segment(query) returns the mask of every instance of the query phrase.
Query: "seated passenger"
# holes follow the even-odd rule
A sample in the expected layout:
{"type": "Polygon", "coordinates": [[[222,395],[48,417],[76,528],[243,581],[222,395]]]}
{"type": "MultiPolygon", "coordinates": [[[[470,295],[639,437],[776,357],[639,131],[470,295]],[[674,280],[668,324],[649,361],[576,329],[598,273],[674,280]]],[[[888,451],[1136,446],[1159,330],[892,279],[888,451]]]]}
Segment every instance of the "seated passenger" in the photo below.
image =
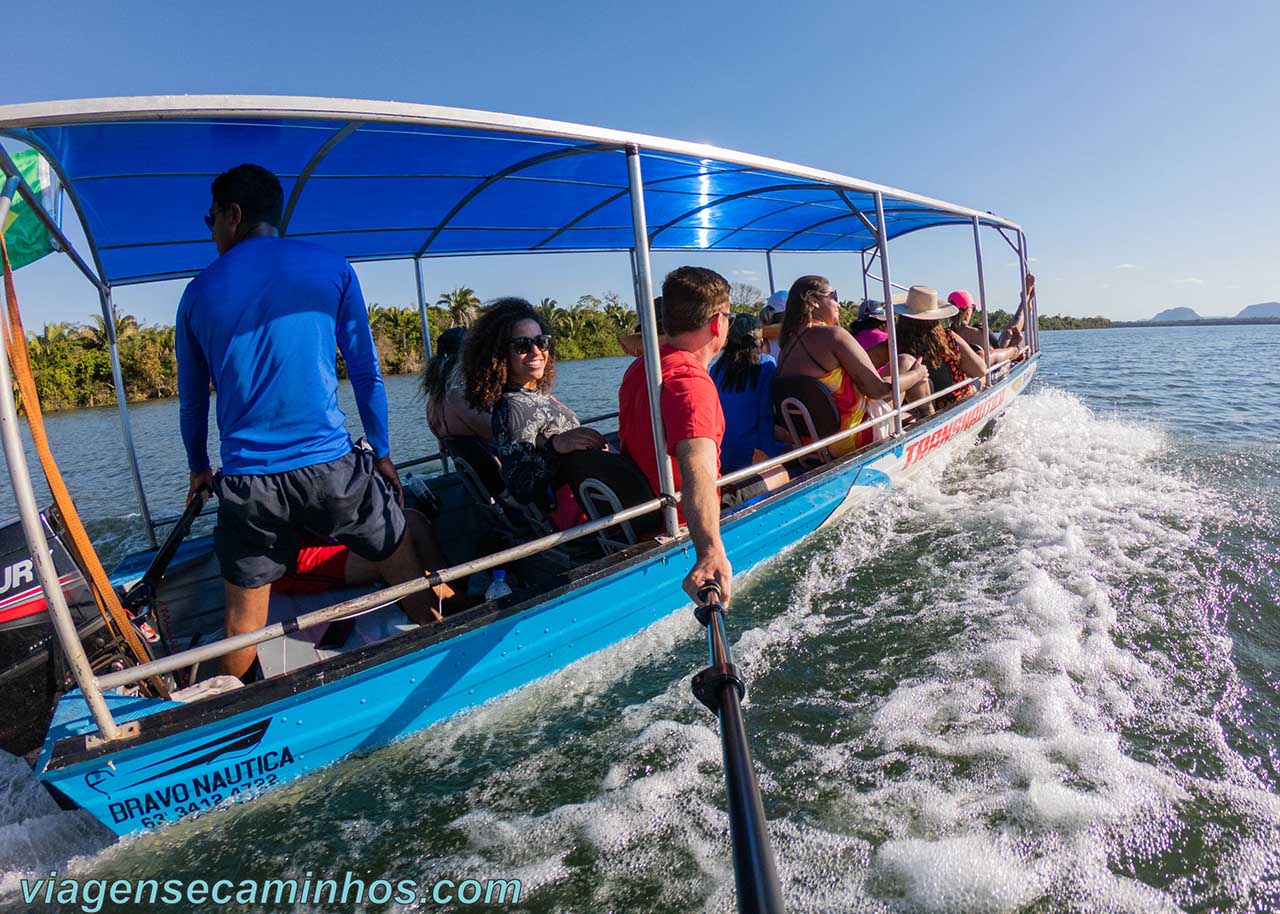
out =
{"type": "Polygon", "coordinates": [[[573,411],[549,394],[555,378],[553,339],[538,312],[525,299],[503,297],[485,309],[473,325],[462,354],[467,401],[475,411],[492,410],[492,435],[507,490],[516,501],[541,508],[556,529],[565,529],[587,519],[568,488],[558,477],[558,456],[575,450],[608,449],[604,437],[596,430],[582,426],[573,411]]]}
{"type": "MultiPolygon", "coordinates": [[[[723,604],[731,597],[732,569],[720,535],[720,504],[716,484],[720,467],[720,450],[725,426],[719,398],[707,367],[724,345],[731,313],[728,281],[710,269],[685,266],[670,272],[663,283],[663,311],[668,340],[660,349],[661,385],[660,411],[667,455],[674,458],[674,484],[681,495],[680,514],[688,525],[697,558],[683,582],[684,591],[693,598],[707,584],[718,586],[723,604]]],[[[645,362],[638,358],[625,372],[619,391],[619,427],[622,451],[641,468],[655,493],[661,493],[657,453],[650,414],[645,362]]]]}
{"type": "Polygon", "coordinates": [[[885,356],[878,360],[872,350],[876,347],[887,342],[886,315],[884,303],[865,298],[859,307],[858,318],[847,328],[861,347],[871,355],[874,364],[881,365],[887,362],[887,345],[885,356]]]}
{"type": "Polygon", "coordinates": [[[765,357],[776,362],[780,349],[778,342],[788,294],[787,290],[779,290],[772,293],[766,305],[761,309],[759,318],[763,327],[762,333],[766,344],[765,357]]]}
{"type": "MultiPolygon", "coordinates": [[[[893,385],[877,369],[867,354],[850,333],[838,325],[840,316],[838,295],[825,277],[809,275],[798,278],[790,289],[781,335],[782,352],[779,360],[778,377],[802,376],[815,378],[830,390],[840,415],[840,429],[850,429],[870,419],[869,399],[891,399],[893,385]]],[[[923,394],[927,373],[919,358],[899,354],[898,365],[903,402],[923,394]]],[[[847,454],[875,440],[875,427],[869,427],[849,438],[837,442],[828,449],[836,456],[847,454]]]]}
{"type": "Polygon", "coordinates": [[[951,318],[950,329],[966,342],[981,357],[983,350],[990,349],[989,364],[994,365],[1017,358],[1022,342],[1021,329],[1016,325],[1011,325],[1010,340],[1007,346],[1001,346],[993,334],[984,339],[983,329],[970,324],[976,309],[976,302],[967,290],[955,290],[948,297],[948,303],[959,309],[957,314],[951,318]]]}
{"type": "Polygon", "coordinates": [[[775,437],[771,394],[770,390],[777,364],[763,355],[764,344],[759,320],[750,314],[738,314],[731,323],[724,349],[710,370],[711,377],[715,381],[725,419],[725,432],[721,452],[721,469],[725,474],[780,453],[782,449],[775,437]]]}
{"type": "Polygon", "coordinates": [[[442,333],[437,341],[437,351],[425,367],[422,381],[423,391],[426,398],[428,425],[437,439],[452,436],[475,436],[487,442],[492,439],[491,413],[475,411],[466,401],[460,354],[468,333],[465,328],[452,328],[442,333]]]}
{"type": "MultiPolygon", "coordinates": [[[[377,564],[363,558],[332,538],[304,532],[300,536],[300,545],[297,556],[284,575],[272,583],[272,593],[312,593],[347,586],[385,582],[377,564]]],[[[423,568],[443,568],[445,562],[428,519],[418,510],[404,509],[407,528],[412,534],[419,562],[423,568]]],[[[447,582],[432,589],[440,604],[455,597],[454,589],[447,582]]]]}
{"type": "MultiPolygon", "coordinates": [[[[619,342],[625,354],[638,358],[642,356],[643,348],[642,327],[637,323],[636,330],[632,333],[619,336],[619,342]]],[[[665,342],[663,319],[662,296],[657,296],[654,300],[654,307],[658,336],[660,345],[665,342]]]]}
{"type": "MultiPolygon", "coordinates": [[[[926,368],[932,392],[943,390],[967,378],[982,379],[985,374],[983,361],[961,337],[947,328],[943,320],[957,313],[955,305],[938,306],[936,291],[925,286],[912,286],[903,303],[895,305],[898,353],[920,358],[926,368]]],[[[978,386],[970,385],[956,390],[915,410],[917,416],[925,416],[958,402],[974,392],[978,386]]]]}

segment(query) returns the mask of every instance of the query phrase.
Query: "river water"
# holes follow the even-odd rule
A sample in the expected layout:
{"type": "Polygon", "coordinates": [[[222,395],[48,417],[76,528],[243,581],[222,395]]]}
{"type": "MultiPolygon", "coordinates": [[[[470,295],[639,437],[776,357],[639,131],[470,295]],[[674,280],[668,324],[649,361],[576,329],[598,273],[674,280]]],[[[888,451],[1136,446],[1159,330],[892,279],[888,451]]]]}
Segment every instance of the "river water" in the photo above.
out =
{"type": "MultiPolygon", "coordinates": [[[[1274,911],[1280,908],[1280,611],[1277,606],[1280,535],[1280,402],[1270,378],[1280,355],[1280,327],[1215,327],[1044,333],[1042,371],[987,441],[760,568],[737,586],[730,623],[735,656],[752,685],[745,711],[790,912],[1274,911]]],[[[715,720],[690,697],[689,676],[705,662],[701,629],[683,612],[550,678],[370,756],[349,761],[245,803],[136,839],[117,841],[83,814],[58,811],[14,758],[0,758],[0,899],[19,911],[18,879],[55,870],[87,878],[240,879],[355,873],[371,879],[520,878],[521,903],[465,910],[552,912],[722,912],[734,907],[715,720]]],[[[108,465],[119,436],[111,410],[51,416],[50,429],[82,508],[115,555],[138,535],[126,476],[108,465]]],[[[175,508],[186,484],[172,403],[138,408],[134,425],[154,502],[175,508]]],[[[582,414],[608,410],[624,360],[561,365],[561,396],[582,414]]],[[[390,381],[397,457],[427,448],[409,378],[390,381]]],[[[384,905],[369,910],[443,910],[384,905]]]]}

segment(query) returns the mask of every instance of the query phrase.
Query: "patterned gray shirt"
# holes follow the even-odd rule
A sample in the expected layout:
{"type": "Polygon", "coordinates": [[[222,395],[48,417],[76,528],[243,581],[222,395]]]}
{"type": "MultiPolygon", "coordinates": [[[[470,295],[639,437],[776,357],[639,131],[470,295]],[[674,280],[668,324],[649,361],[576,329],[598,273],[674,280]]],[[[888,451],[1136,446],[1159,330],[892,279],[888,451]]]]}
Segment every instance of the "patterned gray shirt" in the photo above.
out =
{"type": "Polygon", "coordinates": [[[579,427],[580,423],[573,411],[556,399],[535,390],[520,388],[506,388],[492,411],[493,442],[497,450],[503,478],[512,497],[521,503],[545,505],[552,503],[551,492],[558,469],[558,456],[548,440],[555,435],[579,427]]]}

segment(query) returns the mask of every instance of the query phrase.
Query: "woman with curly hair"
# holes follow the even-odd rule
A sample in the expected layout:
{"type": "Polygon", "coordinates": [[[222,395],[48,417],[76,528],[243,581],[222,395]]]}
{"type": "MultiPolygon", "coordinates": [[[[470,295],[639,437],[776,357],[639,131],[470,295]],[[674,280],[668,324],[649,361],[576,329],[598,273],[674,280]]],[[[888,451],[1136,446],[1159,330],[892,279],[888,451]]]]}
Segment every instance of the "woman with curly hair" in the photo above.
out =
{"type": "MultiPolygon", "coordinates": [[[[903,301],[893,306],[900,319],[895,322],[898,354],[918,357],[927,368],[930,385],[933,393],[952,386],[967,378],[978,380],[985,376],[985,364],[965,340],[947,326],[945,322],[960,310],[953,304],[939,306],[936,291],[926,286],[912,286],[903,301]]],[[[962,387],[914,410],[919,418],[945,408],[967,397],[978,388],[976,384],[962,387]]]]}
{"type": "Polygon", "coordinates": [[[585,519],[569,489],[558,480],[559,456],[577,450],[607,449],[604,437],[593,429],[582,427],[574,412],[549,394],[555,379],[553,338],[540,314],[523,298],[501,298],[485,309],[471,328],[462,352],[462,369],[468,404],[477,411],[492,410],[493,442],[500,460],[502,477],[512,497],[523,504],[534,504],[546,511],[553,525],[562,530],[585,519]]]}

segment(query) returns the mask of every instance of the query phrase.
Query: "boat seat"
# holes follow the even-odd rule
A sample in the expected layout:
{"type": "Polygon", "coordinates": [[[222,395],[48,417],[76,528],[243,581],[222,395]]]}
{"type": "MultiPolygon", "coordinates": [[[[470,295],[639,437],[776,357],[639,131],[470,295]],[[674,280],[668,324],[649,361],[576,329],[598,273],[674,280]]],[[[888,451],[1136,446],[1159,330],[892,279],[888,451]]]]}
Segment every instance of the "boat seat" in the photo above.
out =
{"type": "MultiPolygon", "coordinates": [[[[509,495],[501,475],[501,466],[497,457],[482,439],[472,436],[446,436],[440,440],[441,450],[452,459],[470,495],[480,504],[489,508],[499,525],[499,534],[510,542],[519,542],[553,533],[554,529],[544,514],[535,506],[518,503],[509,495]]],[[[541,554],[545,560],[567,569],[577,565],[579,560],[557,547],[541,554]]]]}
{"type": "MultiPolygon", "coordinates": [[[[629,457],[614,451],[584,450],[562,455],[560,463],[561,478],[570,486],[584,511],[594,520],[655,498],[646,476],[629,457]]],[[[660,509],[600,532],[595,537],[605,554],[617,552],[659,533],[663,527],[660,509]]]]}
{"type": "MultiPolygon", "coordinates": [[[[840,415],[830,391],[819,379],[803,376],[775,377],[770,388],[776,422],[787,431],[792,446],[796,447],[835,434],[840,429],[840,415]]],[[[811,468],[831,461],[833,455],[825,448],[796,460],[802,467],[811,468]]]]}
{"type": "Polygon", "coordinates": [[[454,461],[471,495],[482,504],[496,505],[496,498],[506,490],[502,479],[498,459],[480,438],[471,436],[445,436],[439,440],[441,450],[454,461]]]}

